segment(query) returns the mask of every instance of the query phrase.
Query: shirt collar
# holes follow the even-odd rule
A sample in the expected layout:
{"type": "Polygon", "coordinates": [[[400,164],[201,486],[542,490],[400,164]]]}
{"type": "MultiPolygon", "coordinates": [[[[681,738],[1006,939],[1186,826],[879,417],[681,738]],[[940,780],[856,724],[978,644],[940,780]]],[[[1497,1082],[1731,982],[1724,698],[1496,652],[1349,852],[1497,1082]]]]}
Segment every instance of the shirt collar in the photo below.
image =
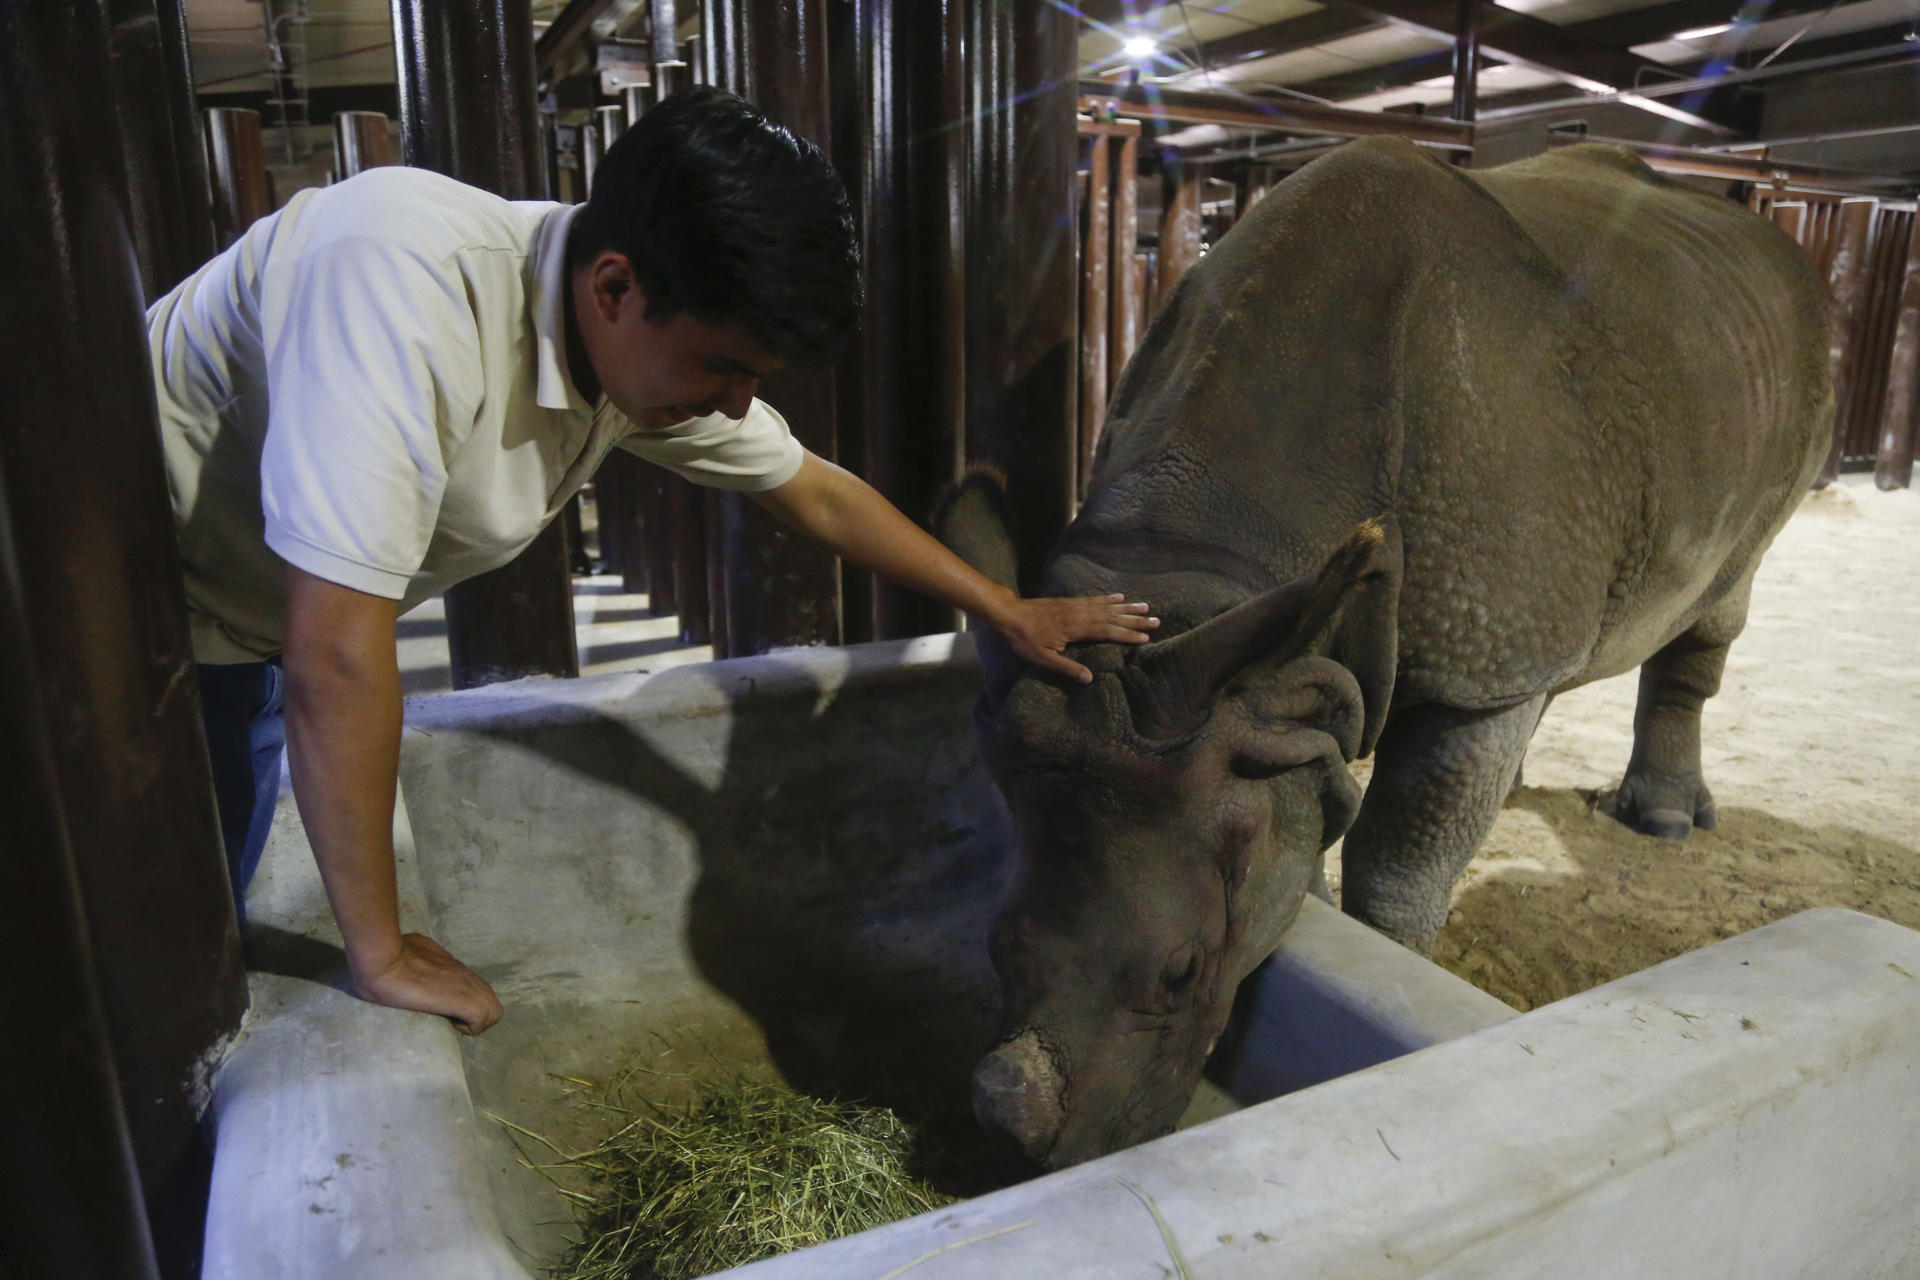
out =
{"type": "Polygon", "coordinates": [[[559,205],[545,214],[535,229],[529,252],[530,273],[534,284],[531,306],[537,353],[536,403],[543,408],[589,413],[595,409],[579,394],[567,367],[565,308],[569,303],[569,275],[566,249],[568,232],[580,205],[559,205]]]}

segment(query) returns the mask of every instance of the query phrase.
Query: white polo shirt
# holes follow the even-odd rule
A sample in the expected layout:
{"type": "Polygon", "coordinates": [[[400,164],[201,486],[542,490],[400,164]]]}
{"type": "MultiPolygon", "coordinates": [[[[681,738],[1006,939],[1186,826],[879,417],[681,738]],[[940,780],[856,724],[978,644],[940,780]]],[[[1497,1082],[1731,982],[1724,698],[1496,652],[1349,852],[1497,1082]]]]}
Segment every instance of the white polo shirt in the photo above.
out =
{"type": "Polygon", "coordinates": [[[467,578],[507,563],[529,544],[617,445],[705,485],[741,490],[771,490],[794,476],[805,453],[780,416],[757,400],[739,422],[717,414],[643,432],[607,403],[587,405],[567,374],[563,309],[569,302],[564,244],[576,206],[506,200],[431,172],[392,166],[298,195],[148,309],[149,342],[196,659],[213,663],[251,662],[280,652],[284,633],[284,563],[356,590],[400,601],[403,611],[467,578]]]}

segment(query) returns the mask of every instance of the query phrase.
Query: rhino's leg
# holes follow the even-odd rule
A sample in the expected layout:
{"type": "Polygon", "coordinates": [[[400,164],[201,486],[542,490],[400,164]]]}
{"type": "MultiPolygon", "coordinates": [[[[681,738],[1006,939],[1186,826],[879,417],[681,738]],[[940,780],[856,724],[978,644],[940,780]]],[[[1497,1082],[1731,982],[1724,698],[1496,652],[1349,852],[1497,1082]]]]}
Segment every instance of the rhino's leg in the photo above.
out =
{"type": "Polygon", "coordinates": [[[1750,591],[1750,578],[1688,629],[1642,664],[1634,727],[1634,745],[1627,771],[1614,800],[1614,817],[1644,834],[1682,840],[1695,826],[1709,830],[1716,824],[1713,799],[1701,776],[1700,719],[1703,703],[1718,691],[1729,647],[1744,627],[1750,591]]]}
{"type": "Polygon", "coordinates": [[[1542,709],[1544,695],[1505,709],[1481,712],[1431,704],[1411,708],[1391,719],[1378,744],[1375,767],[1360,813],[1346,837],[1343,854],[1342,905],[1346,911],[1412,949],[1427,955],[1447,915],[1453,884],[1480,845],[1504,801],[1542,709]]]}

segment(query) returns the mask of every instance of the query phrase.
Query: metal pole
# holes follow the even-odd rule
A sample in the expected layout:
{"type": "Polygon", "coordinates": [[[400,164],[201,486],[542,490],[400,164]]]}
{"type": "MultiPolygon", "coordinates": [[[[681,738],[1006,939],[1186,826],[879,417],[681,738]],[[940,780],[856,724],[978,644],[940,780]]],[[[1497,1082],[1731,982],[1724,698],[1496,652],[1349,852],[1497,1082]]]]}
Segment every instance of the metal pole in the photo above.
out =
{"type": "Polygon", "coordinates": [[[1137,133],[1121,139],[1117,150],[1114,179],[1113,254],[1110,283],[1114,298],[1109,356],[1109,395],[1115,387],[1139,340],[1144,300],[1134,264],[1138,250],[1138,158],[1139,138],[1137,133]]]}
{"type": "Polygon", "coordinates": [[[1022,587],[1031,587],[1041,561],[1064,530],[1072,511],[1077,451],[1077,281],[1074,269],[1072,206],[1076,147],[1075,22],[1065,7],[1000,0],[976,0],[971,25],[970,173],[967,204],[967,452],[970,459],[998,466],[1009,479],[1008,495],[1018,533],[1022,587]]]}
{"type": "MultiPolygon", "coordinates": [[[[540,155],[530,0],[392,0],[403,156],[407,164],[431,169],[513,199],[545,197],[540,155]]],[[[578,675],[571,583],[562,521],[554,520],[511,564],[457,585],[445,595],[452,682],[460,689],[536,675],[578,675]]]]}
{"type": "MultiPolygon", "coordinates": [[[[708,532],[725,557],[728,650],[734,657],[762,653],[776,647],[839,643],[841,636],[839,564],[831,554],[810,543],[737,494],[722,494],[720,522],[708,532]]],[[[771,118],[828,151],[830,147],[829,92],[825,0],[757,0],[749,7],[746,0],[703,0],[702,11],[719,85],[755,103],[771,118]]],[[[782,412],[799,441],[822,458],[836,458],[835,383],[832,371],[788,370],[762,382],[760,397],[782,412]]]]}
{"type": "Polygon", "coordinates": [[[1112,242],[1112,181],[1109,159],[1114,146],[1107,136],[1095,135],[1085,140],[1088,151],[1088,193],[1082,225],[1083,243],[1081,278],[1079,421],[1079,450],[1077,464],[1077,497],[1083,499],[1090,475],[1094,450],[1106,411],[1109,380],[1109,339],[1113,320],[1111,272],[1112,242]]]}
{"type": "Polygon", "coordinates": [[[1906,245],[1898,308],[1898,318],[1890,361],[1887,392],[1876,452],[1875,481],[1881,490],[1910,487],[1914,465],[1915,435],[1916,382],[1920,382],[1920,212],[1908,215],[1911,226],[1906,245]]]}
{"type": "Polygon", "coordinates": [[[391,130],[392,122],[385,114],[368,111],[348,111],[334,114],[334,120],[337,169],[342,180],[370,168],[396,165],[398,161],[391,130]]]}
{"type": "MultiPolygon", "coordinates": [[[[1871,199],[1849,200],[1842,205],[1838,230],[1833,242],[1827,281],[1832,305],[1829,358],[1829,373],[1835,383],[1835,405],[1846,404],[1848,397],[1844,376],[1849,348],[1858,330],[1865,275],[1867,239],[1875,204],[1871,199]]],[[[1846,422],[1843,414],[1836,413],[1832,445],[1815,487],[1824,486],[1837,477],[1844,452],[1846,422]]]]}
{"type": "MultiPolygon", "coordinates": [[[[108,32],[100,4],[0,5],[0,182],[8,192],[1,235],[16,248],[0,298],[0,379],[8,409],[0,418],[0,471],[37,684],[37,705],[11,714],[37,715],[49,730],[45,753],[58,787],[87,921],[87,935],[134,1152],[149,1205],[161,1205],[189,1237],[206,1193],[196,1174],[199,1075],[238,1026],[247,994],[202,726],[129,223],[124,169],[111,97],[57,89],[109,83],[108,32]]],[[[120,1161],[118,1147],[77,1152],[81,1160],[120,1161]]],[[[48,967],[38,965],[11,980],[40,982],[48,967]]],[[[98,1139],[98,1118],[72,1117],[98,1139]]],[[[7,1034],[41,1039],[32,1028],[14,1025],[7,1034]]],[[[16,827],[10,813],[4,839],[9,856],[16,827]]],[[[45,1108],[50,1100],[31,1094],[28,1107],[45,1108]]]]}
{"type": "Polygon", "coordinates": [[[132,230],[147,301],[157,299],[214,255],[215,247],[206,166],[192,88],[182,0],[109,0],[106,6],[110,29],[113,90],[132,206],[132,230]]]}
{"type": "Polygon", "coordinates": [[[213,108],[206,111],[207,147],[212,177],[212,212],[218,247],[223,250],[237,240],[253,222],[273,211],[260,116],[254,110],[238,108],[213,108]]]}

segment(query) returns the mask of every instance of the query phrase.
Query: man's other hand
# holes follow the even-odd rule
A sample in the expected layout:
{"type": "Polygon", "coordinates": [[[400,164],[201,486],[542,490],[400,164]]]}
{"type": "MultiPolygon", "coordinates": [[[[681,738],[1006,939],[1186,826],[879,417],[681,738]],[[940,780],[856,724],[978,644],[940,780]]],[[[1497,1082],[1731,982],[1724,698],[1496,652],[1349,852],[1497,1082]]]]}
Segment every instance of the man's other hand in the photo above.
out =
{"type": "Polygon", "coordinates": [[[1160,625],[1158,618],[1150,616],[1147,603],[1127,601],[1123,594],[1089,597],[1016,600],[1008,609],[999,629],[1016,652],[1027,661],[1085,683],[1092,679],[1091,671],[1062,652],[1068,644],[1087,641],[1133,644],[1146,643],[1149,632],[1160,625]]]}
{"type": "Polygon", "coordinates": [[[359,996],[371,1003],[446,1016],[465,1034],[479,1035],[500,1020],[504,1009],[488,983],[425,934],[411,933],[402,935],[399,952],[380,972],[362,975],[355,966],[354,985],[359,996]]]}

